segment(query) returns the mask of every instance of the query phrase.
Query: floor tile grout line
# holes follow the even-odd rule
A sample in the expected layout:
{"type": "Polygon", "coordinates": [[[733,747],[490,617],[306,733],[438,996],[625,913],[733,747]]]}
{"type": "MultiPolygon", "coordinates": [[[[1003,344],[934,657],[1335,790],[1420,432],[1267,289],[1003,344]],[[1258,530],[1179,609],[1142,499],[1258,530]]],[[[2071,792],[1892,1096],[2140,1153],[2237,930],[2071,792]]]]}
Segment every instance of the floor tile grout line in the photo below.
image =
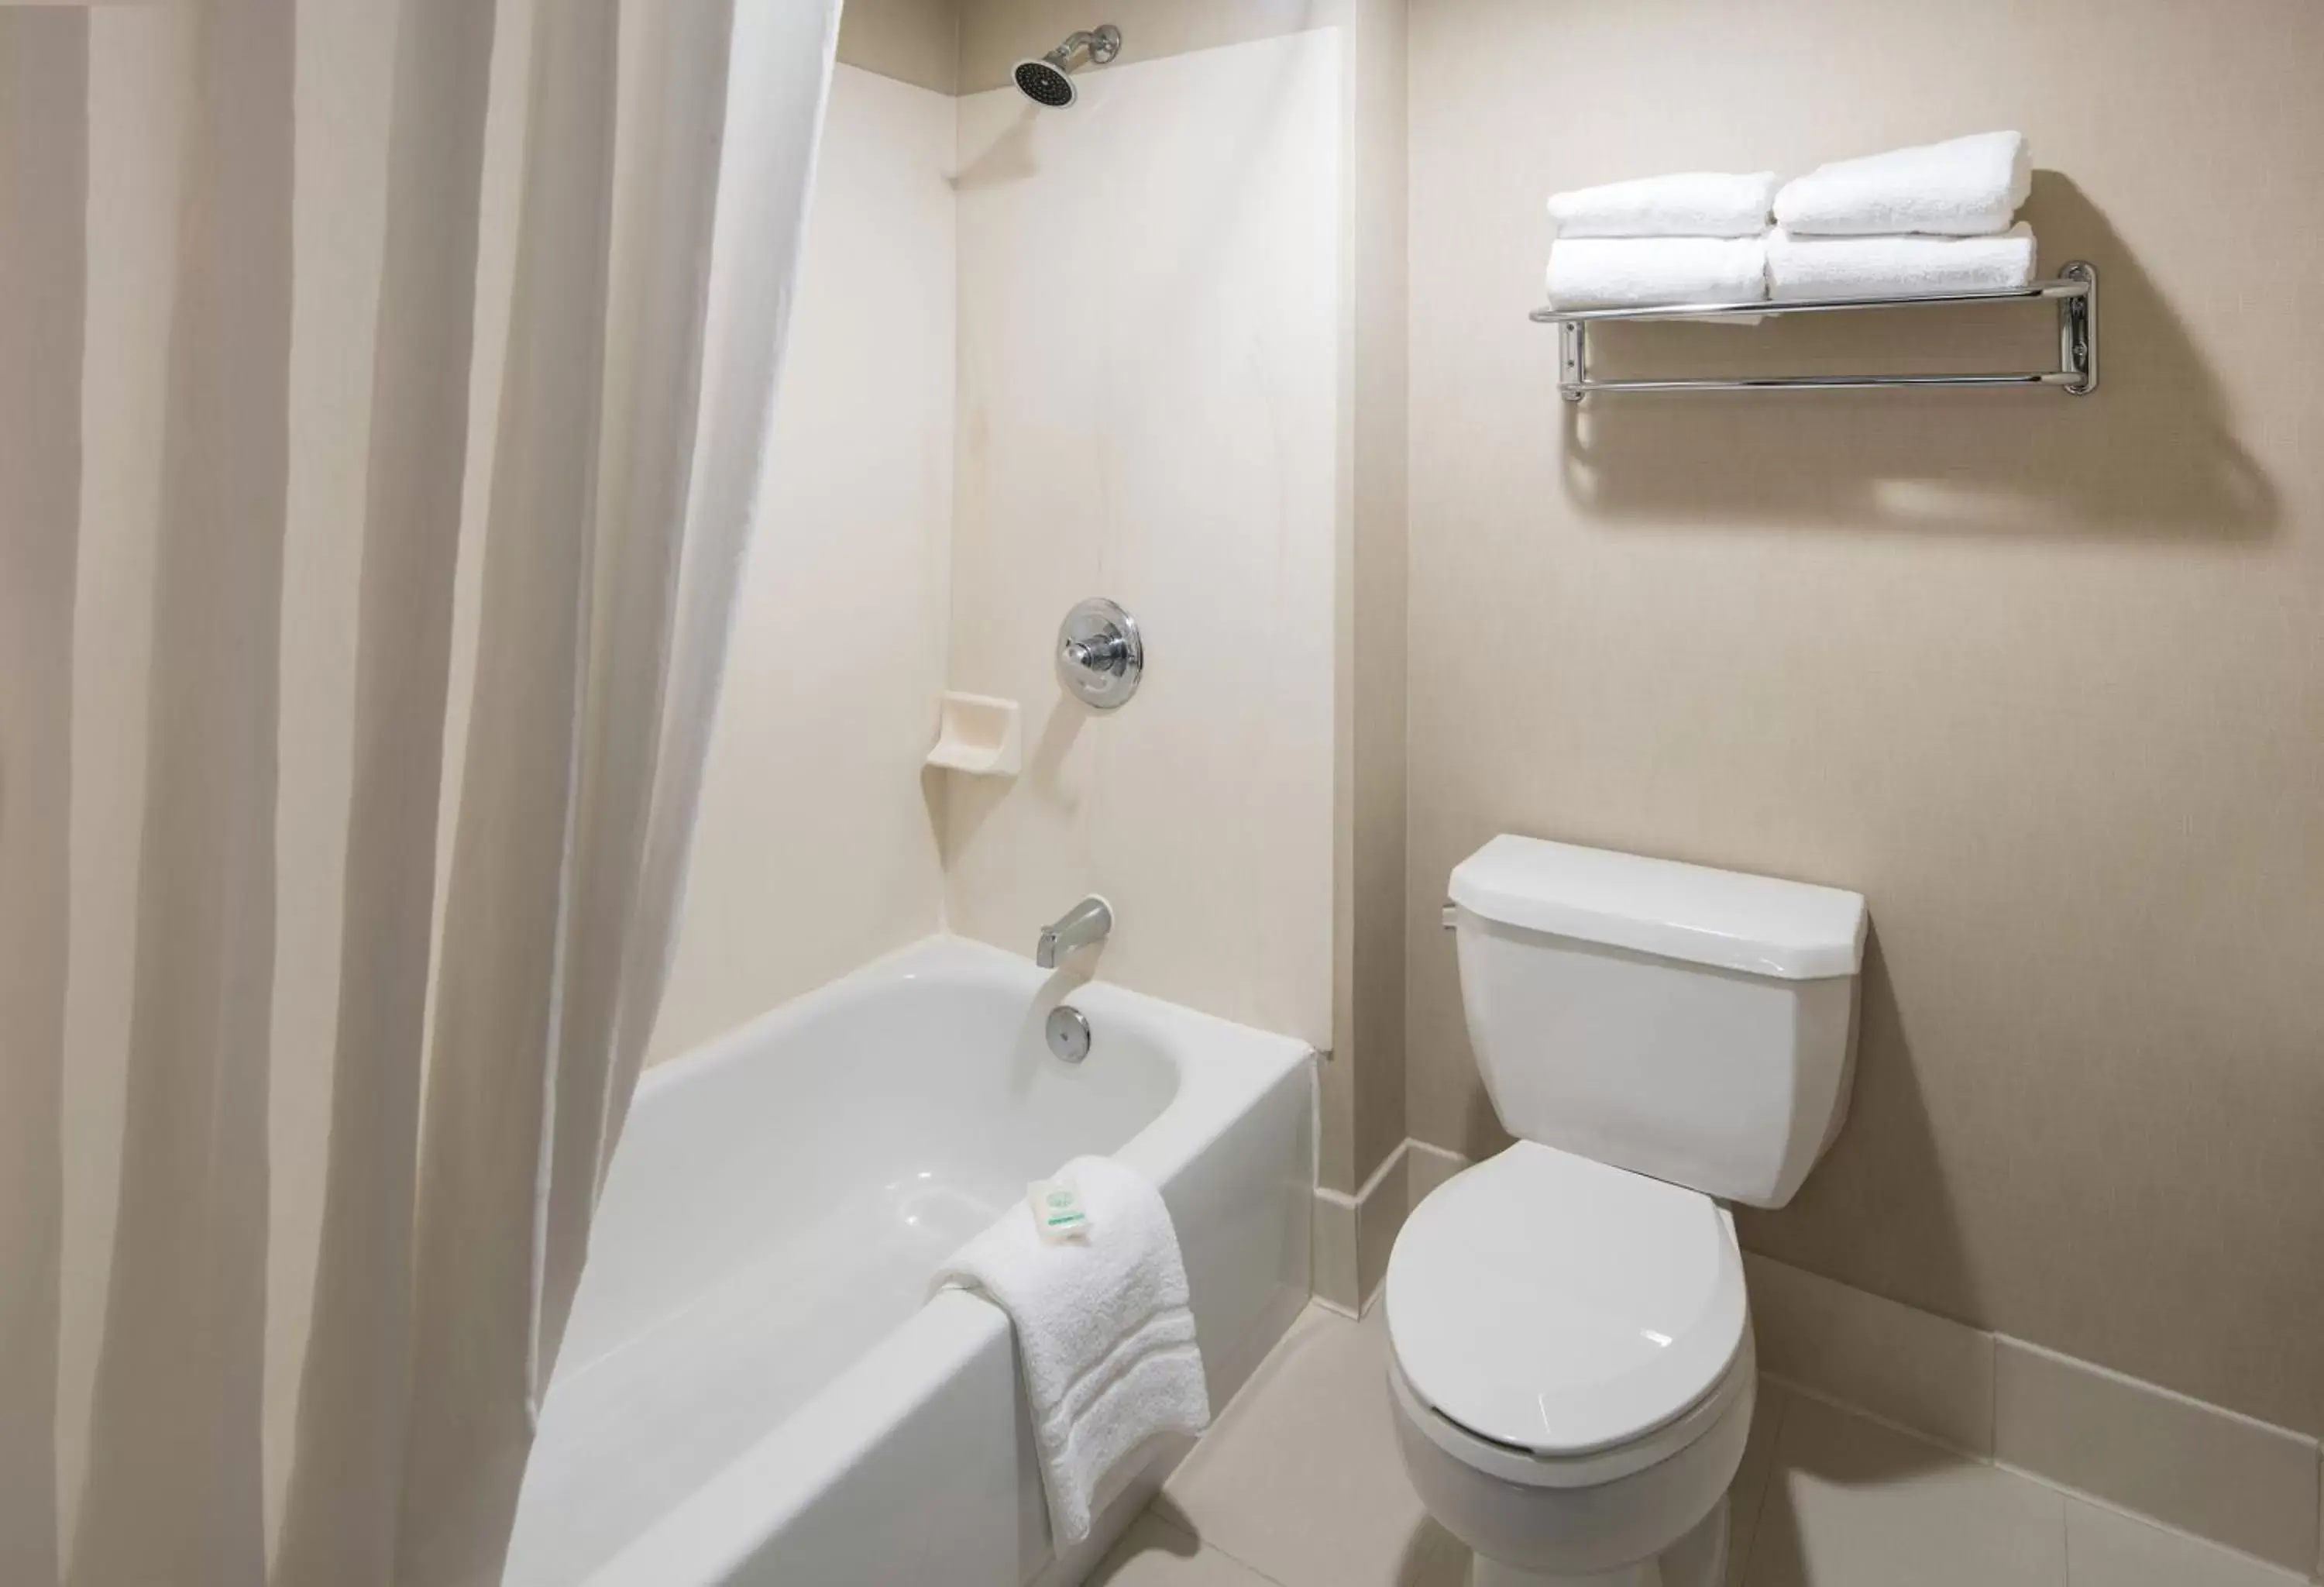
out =
{"type": "Polygon", "coordinates": [[[1204,1542],[1202,1546],[1213,1550],[1275,1587],[1290,1587],[1288,1584],[1221,1545],[1204,1542]]]}
{"type": "MultiPolygon", "coordinates": [[[[1744,1553],[1732,1574],[1738,1587],[1748,1587],[1752,1558],[1757,1550],[1771,1489],[1782,1471],[1777,1460],[1783,1428],[1791,1407],[1791,1395],[1786,1391],[1777,1399],[1772,1424],[1768,1429],[1764,1468],[1761,1475],[1758,1493],[1752,1507],[1751,1522],[1744,1553]]],[[[1731,1517],[1729,1534],[1732,1536],[1733,1524],[1731,1517]]]]}
{"type": "MultiPolygon", "coordinates": [[[[1193,1541],[1200,1550],[1214,1553],[1274,1587],[1292,1587],[1280,1578],[1194,1529],[1194,1518],[1173,1506],[1173,1513],[1185,1517],[1183,1524],[1158,1508],[1169,1495],[1167,1482],[1148,1501],[1143,1513],[1172,1531],[1193,1541]]],[[[1187,1457],[1190,1462],[1226,1414],[1248,1397],[1256,1401],[1262,1390],[1259,1371],[1255,1370],[1247,1382],[1215,1416],[1187,1457]]],[[[1309,1306],[1325,1312],[1336,1322],[1356,1325],[1360,1321],[1311,1293],[1309,1306]]],[[[1304,1313],[1293,1322],[1268,1353],[1269,1360],[1286,1344],[1304,1319],[1304,1313]]]]}
{"type": "MultiPolygon", "coordinates": [[[[1997,1460],[1991,1462],[1993,1468],[2058,1495],[2062,1499],[2162,1533],[2198,1547],[2219,1553],[2283,1577],[2287,1582],[2312,1582],[2317,1579],[2275,1560],[2255,1555],[2218,1539],[2209,1537],[2011,1463],[1997,1460]]],[[[2070,1523],[2067,1532],[2070,1549],[2070,1523]]]]}
{"type": "MultiPolygon", "coordinates": [[[[1263,1370],[1300,1328],[1309,1309],[1319,1309],[1339,1321],[1355,1324],[1361,1320],[1339,1310],[1320,1297],[1311,1295],[1307,1307],[1303,1307],[1242,1384],[1222,1407],[1214,1407],[1209,1425],[1195,1437],[1194,1444],[1182,1459],[1181,1465],[1194,1459],[1212,1433],[1247,1399],[1256,1401],[1268,1386],[1262,1380],[1263,1370]]],[[[1164,1480],[1166,1491],[1169,1479],[1164,1480]]]]}
{"type": "MultiPolygon", "coordinates": [[[[1163,1514],[1156,1507],[1156,1500],[1150,1500],[1138,1519],[1149,1519],[1157,1526],[1194,1544],[1199,1555],[1203,1553],[1217,1554],[1274,1587],[1289,1587],[1286,1583],[1226,1548],[1163,1514]]],[[[1124,1536],[1128,1536],[1129,1528],[1125,1528],[1124,1536]]],[[[1139,1523],[1132,1520],[1132,1528],[1139,1523]]]]}
{"type": "MultiPolygon", "coordinates": [[[[2073,1522],[2071,1503],[2061,1504],[2060,1550],[2061,1566],[2061,1587],[2073,1587],[2074,1580],[2073,1555],[2075,1528],[2073,1522]]],[[[2010,1470],[1996,1461],[1997,1469],[2010,1470]]]]}
{"type": "MultiPolygon", "coordinates": [[[[1217,1554],[1276,1587],[1289,1587],[1286,1582],[1222,1545],[1157,1516],[1157,1519],[1195,1542],[1200,1549],[1217,1554]]],[[[1149,1501],[1148,1513],[1152,1513],[1152,1502],[1149,1501]]]]}

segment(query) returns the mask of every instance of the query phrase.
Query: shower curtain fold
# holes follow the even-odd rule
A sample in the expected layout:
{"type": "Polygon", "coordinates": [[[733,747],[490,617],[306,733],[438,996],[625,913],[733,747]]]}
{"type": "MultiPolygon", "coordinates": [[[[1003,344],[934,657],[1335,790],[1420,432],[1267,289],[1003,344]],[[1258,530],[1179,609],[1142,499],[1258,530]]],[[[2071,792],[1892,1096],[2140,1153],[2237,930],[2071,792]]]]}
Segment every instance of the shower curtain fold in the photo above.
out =
{"type": "Polygon", "coordinates": [[[151,12],[0,11],[0,1580],[30,1587],[475,1584],[497,1581],[536,1420],[586,1254],[588,1224],[667,980],[739,566],[749,538],[836,29],[837,0],[397,0],[198,3],[151,12]],[[286,575],[286,537],[351,536],[343,782],[281,771],[320,752],[283,704],[323,589],[286,575]],[[281,977],[282,900],[312,893],[281,825],[340,785],[335,999],[318,1029],[286,1015],[304,989],[281,977]],[[167,355],[122,346],[143,321],[134,267],[105,274],[86,241],[127,201],[172,204],[167,355]],[[383,183],[367,276],[345,224],[309,226],[305,169],[360,170],[370,114],[383,183]],[[76,745],[142,743],[143,830],[123,849],[75,780],[76,745]],[[121,589],[88,581],[151,559],[150,656],[124,726],[99,731],[78,714],[115,703],[121,589]],[[81,477],[90,436],[114,457],[140,445],[133,375],[155,369],[152,521],[81,477]],[[124,871],[135,930],[118,955],[65,953],[105,936],[72,928],[91,854],[124,871]],[[305,341],[349,302],[368,303],[363,347],[305,341]],[[333,426],[353,427],[354,471],[332,472],[333,426]],[[106,1007],[118,987],[127,1034],[69,1010],[106,1007]],[[166,87],[116,125],[124,83],[166,87]],[[346,411],[302,403],[300,392],[345,388],[346,411]]]}
{"type": "Polygon", "coordinates": [[[513,293],[488,520],[474,700],[440,955],[419,1214],[411,1416],[404,1467],[401,1576],[415,1582],[490,1580],[468,1556],[496,1509],[513,1505],[528,1441],[547,1205],[558,1194],[550,1149],[556,1113],[583,1074],[566,1061],[591,1033],[567,1029],[568,964],[576,907],[577,817],[597,747],[586,741],[595,642],[588,620],[596,523],[619,12],[611,0],[571,0],[537,12],[513,293]]]}
{"type": "Polygon", "coordinates": [[[493,1],[407,5],[400,18],[392,85],[380,296],[376,316],[355,686],[353,747],[323,1224],[289,1486],[273,1579],[283,1587],[386,1587],[393,1581],[410,1377],[410,1291],[424,1034],[435,903],[435,865],[411,862],[436,850],[469,414],[470,360],[494,9],[493,1]]]}
{"type": "Polygon", "coordinates": [[[74,590],[80,504],[79,402],[86,244],[79,218],[87,200],[88,20],[69,12],[23,17],[0,36],[0,1582],[54,1582],[58,1573],[55,1451],[61,1215],[60,1114],[65,1012],[74,590]]]}
{"type": "Polygon", "coordinates": [[[261,1395],[268,1213],[268,1096],[276,898],[274,819],[291,317],[292,145],[296,16],[290,7],[220,5],[195,18],[173,324],[167,364],[146,746],[146,773],[116,1233],[69,1580],[77,1587],[165,1581],[189,1587],[248,1587],[267,1567],[261,1499],[261,1395]]]}

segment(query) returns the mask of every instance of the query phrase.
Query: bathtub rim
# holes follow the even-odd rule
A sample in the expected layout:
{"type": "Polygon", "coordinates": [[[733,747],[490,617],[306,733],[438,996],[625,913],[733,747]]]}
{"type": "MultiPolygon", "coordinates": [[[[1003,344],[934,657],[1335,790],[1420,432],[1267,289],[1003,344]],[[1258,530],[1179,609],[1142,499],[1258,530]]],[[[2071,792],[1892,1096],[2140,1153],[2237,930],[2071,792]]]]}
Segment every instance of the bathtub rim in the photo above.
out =
{"type": "Polygon", "coordinates": [[[1156,1041],[1177,1070],[1178,1093],[1113,1156],[1160,1183],[1198,1156],[1235,1114],[1209,1119],[1207,1133],[1188,1132],[1192,1120],[1177,1119],[1193,1081],[1199,1081],[1196,1105],[1222,1099],[1213,1088],[1255,1099],[1282,1073],[1317,1056],[1315,1048],[1297,1038],[1271,1033],[1093,977],[1098,955],[1079,955],[1089,962],[1042,973],[1025,957],[978,940],[940,931],[915,939],[834,980],[794,997],[696,1047],[644,1069],[633,1092],[632,1112],[653,1097],[743,1060],[782,1033],[893,984],[928,973],[973,972],[1009,982],[1030,980],[1031,1009],[1042,1011],[1070,1000],[1098,1025],[1102,1020],[1124,1019],[1155,1038],[1162,1028],[1185,1027],[1186,1035],[1214,1039],[1241,1051],[1241,1056],[1222,1057],[1206,1044],[1196,1051],[1192,1075],[1174,1043],[1156,1041]],[[1222,1066],[1249,1063],[1253,1058],[1273,1061],[1265,1079],[1226,1072],[1222,1066]]]}

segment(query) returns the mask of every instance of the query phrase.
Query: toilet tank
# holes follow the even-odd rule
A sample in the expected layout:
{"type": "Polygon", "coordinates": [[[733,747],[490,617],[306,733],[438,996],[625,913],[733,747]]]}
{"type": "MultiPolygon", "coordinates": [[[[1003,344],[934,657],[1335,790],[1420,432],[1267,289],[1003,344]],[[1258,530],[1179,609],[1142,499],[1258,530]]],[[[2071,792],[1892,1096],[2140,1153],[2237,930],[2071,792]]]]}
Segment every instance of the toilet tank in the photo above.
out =
{"type": "Polygon", "coordinates": [[[1863,897],[1847,890],[1503,835],[1456,866],[1449,886],[1466,1021],[1481,1076],[1501,1123],[1511,1134],[1737,1202],[1776,1207],[1788,1202],[1843,1122],[1852,1075],[1856,991],[1868,919],[1863,897]]]}

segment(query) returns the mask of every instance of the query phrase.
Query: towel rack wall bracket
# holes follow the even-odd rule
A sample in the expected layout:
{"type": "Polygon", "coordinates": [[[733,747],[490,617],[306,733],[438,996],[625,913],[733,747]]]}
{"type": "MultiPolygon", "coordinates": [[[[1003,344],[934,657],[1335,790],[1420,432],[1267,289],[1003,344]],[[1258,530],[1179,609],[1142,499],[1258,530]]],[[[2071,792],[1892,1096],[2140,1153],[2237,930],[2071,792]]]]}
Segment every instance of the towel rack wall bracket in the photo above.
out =
{"type": "Polygon", "coordinates": [[[1592,393],[1627,392],[1867,389],[2039,386],[2082,396],[2096,391],[2098,379],[2098,284],[2095,265],[2079,259],[2062,266],[2057,277],[2008,291],[1927,294],[1912,296],[1748,301],[1579,310],[1536,309],[1531,320],[1557,327],[1559,334],[1558,390],[1564,401],[1576,404],[1592,393]],[[1712,319],[1953,305],[2051,301],[2058,317],[2059,356],[2057,368],[1983,374],[1890,374],[1623,380],[1595,377],[1590,372],[1589,329],[1596,323],[1712,319]]]}

